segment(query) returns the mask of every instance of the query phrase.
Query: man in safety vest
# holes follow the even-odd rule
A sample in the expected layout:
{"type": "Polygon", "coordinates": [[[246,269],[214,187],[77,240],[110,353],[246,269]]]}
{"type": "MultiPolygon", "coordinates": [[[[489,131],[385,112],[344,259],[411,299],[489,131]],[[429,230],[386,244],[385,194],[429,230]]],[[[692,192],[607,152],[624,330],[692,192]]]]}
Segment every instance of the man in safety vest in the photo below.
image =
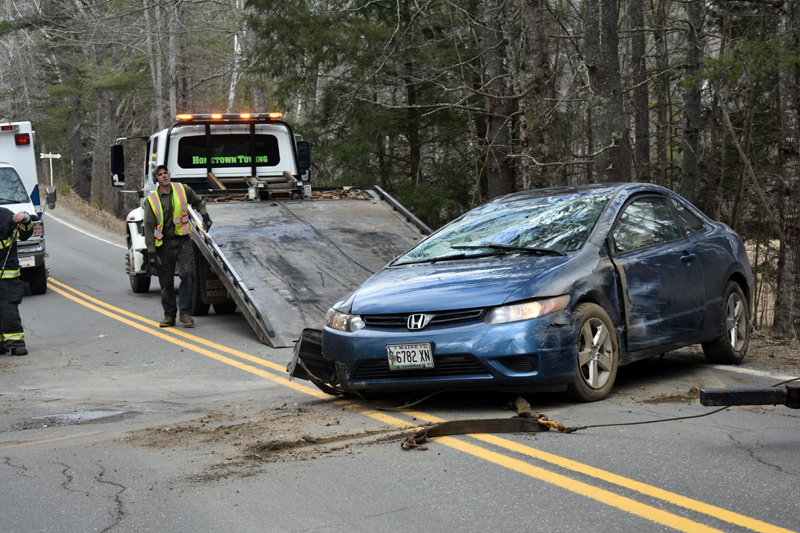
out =
{"type": "Polygon", "coordinates": [[[159,165],[154,172],[155,177],[159,184],[158,188],[147,196],[145,203],[144,216],[145,242],[147,247],[151,272],[157,272],[161,289],[161,299],[165,317],[159,325],[163,328],[175,326],[178,312],[180,321],[184,327],[195,327],[191,314],[192,304],[192,290],[194,274],[194,261],[191,240],[189,236],[190,230],[188,204],[202,216],[204,230],[208,231],[212,223],[204,203],[192,189],[180,183],[171,183],[170,173],[165,165],[159,165]],[[177,307],[175,294],[174,279],[176,263],[180,280],[177,307]]]}
{"type": "Polygon", "coordinates": [[[30,215],[24,212],[14,213],[7,209],[0,207],[0,262],[2,262],[2,270],[0,274],[0,337],[0,354],[10,353],[16,356],[23,356],[28,354],[24,339],[24,333],[19,313],[18,306],[22,300],[24,292],[24,284],[20,279],[20,264],[18,259],[16,241],[21,240],[26,240],[33,234],[33,223],[30,215]]]}

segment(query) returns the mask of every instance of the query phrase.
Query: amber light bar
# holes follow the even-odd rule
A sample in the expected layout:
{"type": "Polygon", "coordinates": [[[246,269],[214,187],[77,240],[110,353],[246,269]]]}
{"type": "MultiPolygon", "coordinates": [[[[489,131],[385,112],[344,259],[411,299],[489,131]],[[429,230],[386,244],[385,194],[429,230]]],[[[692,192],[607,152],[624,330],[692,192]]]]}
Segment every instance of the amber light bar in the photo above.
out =
{"type": "Polygon", "coordinates": [[[222,114],[218,113],[208,114],[180,114],[176,116],[176,120],[180,122],[221,122],[230,121],[253,120],[277,120],[283,118],[283,113],[279,112],[273,112],[269,113],[228,113],[222,114]]]}

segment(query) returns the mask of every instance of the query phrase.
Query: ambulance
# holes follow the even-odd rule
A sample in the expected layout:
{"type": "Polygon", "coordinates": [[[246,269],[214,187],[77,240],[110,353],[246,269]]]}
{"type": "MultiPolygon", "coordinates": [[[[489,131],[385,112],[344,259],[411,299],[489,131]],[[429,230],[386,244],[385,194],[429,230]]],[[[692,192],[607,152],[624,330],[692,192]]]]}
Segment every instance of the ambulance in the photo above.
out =
{"type": "Polygon", "coordinates": [[[33,219],[34,233],[28,240],[18,242],[17,252],[21,269],[20,279],[29,283],[31,294],[44,294],[47,289],[48,268],[46,264],[45,231],[43,220],[46,208],[55,209],[56,194],[55,187],[46,187],[44,204],[41,197],[36,165],[36,154],[34,148],[35,134],[29,121],[0,123],[0,206],[15,212],[26,211],[33,219]]]}

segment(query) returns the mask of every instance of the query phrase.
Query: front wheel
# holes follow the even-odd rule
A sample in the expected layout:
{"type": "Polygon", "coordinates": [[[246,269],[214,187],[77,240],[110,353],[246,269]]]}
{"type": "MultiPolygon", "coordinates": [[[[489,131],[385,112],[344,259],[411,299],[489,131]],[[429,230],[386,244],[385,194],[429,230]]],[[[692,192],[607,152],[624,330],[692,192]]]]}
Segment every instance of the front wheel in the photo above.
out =
{"type": "Polygon", "coordinates": [[[31,293],[35,295],[45,294],[47,290],[47,280],[48,274],[46,265],[43,261],[39,267],[35,267],[31,269],[29,277],[29,282],[31,293]]]}
{"type": "Polygon", "coordinates": [[[709,362],[720,364],[741,364],[744,359],[749,342],[750,323],[746,298],[740,286],[735,281],[729,281],[725,288],[723,295],[724,306],[720,315],[720,336],[713,340],[702,343],[704,353],[709,362]]]}
{"type": "Polygon", "coordinates": [[[607,396],[611,390],[615,381],[619,364],[619,355],[617,339],[612,323],[608,315],[600,306],[590,303],[578,305],[574,313],[581,318],[577,342],[577,367],[575,376],[572,382],[568,384],[567,393],[571,399],[581,402],[591,402],[601,400],[607,396]]]}
{"type": "Polygon", "coordinates": [[[129,275],[131,290],[135,293],[145,293],[149,292],[150,287],[151,283],[151,277],[148,273],[147,275],[129,275]]]}

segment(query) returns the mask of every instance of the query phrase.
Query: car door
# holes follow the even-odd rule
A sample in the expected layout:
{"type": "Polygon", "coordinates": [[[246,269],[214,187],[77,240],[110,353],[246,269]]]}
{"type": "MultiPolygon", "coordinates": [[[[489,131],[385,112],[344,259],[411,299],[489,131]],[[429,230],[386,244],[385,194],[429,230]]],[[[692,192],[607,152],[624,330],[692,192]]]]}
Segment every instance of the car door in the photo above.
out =
{"type": "Polygon", "coordinates": [[[611,233],[613,260],[620,278],[627,331],[627,345],[630,352],[682,340],[697,335],[703,325],[705,314],[705,286],[702,259],[695,245],[684,235],[668,199],[662,196],[647,196],[634,199],[624,207],[611,233]]]}

